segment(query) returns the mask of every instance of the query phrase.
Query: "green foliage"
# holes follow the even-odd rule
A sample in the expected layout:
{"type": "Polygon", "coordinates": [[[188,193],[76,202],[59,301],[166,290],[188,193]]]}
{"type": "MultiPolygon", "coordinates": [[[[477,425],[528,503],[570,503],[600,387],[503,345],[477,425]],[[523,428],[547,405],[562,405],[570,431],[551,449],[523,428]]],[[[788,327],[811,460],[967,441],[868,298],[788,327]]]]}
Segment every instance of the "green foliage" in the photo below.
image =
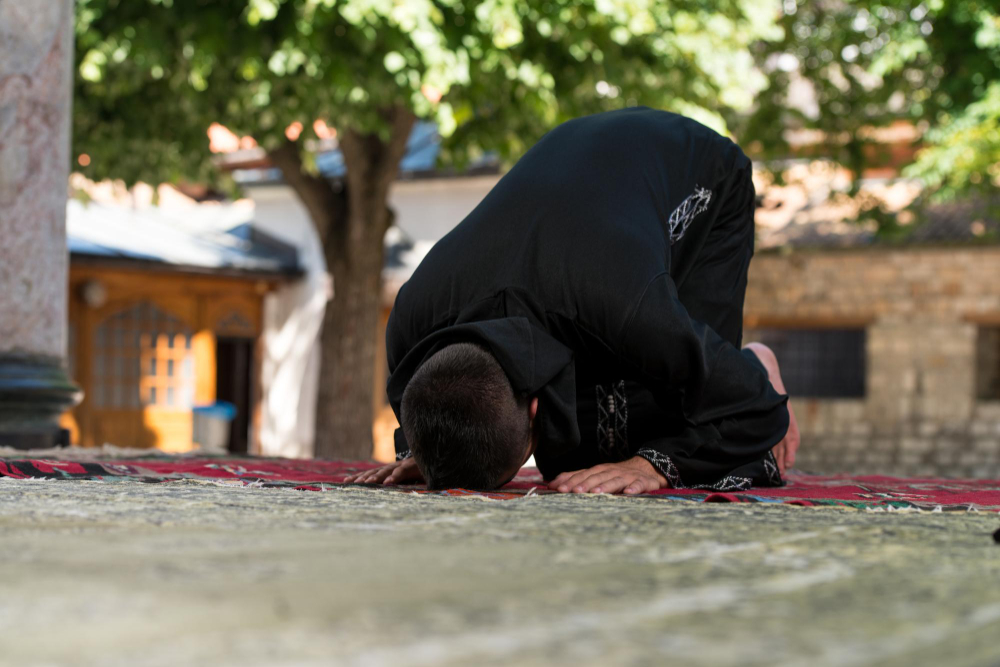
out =
{"type": "Polygon", "coordinates": [[[918,160],[906,172],[919,177],[947,197],[970,191],[992,191],[1000,181],[1000,82],[993,81],[984,96],[967,107],[951,121],[950,115],[943,124],[927,135],[932,145],[918,155],[918,160]]]}
{"type": "Polygon", "coordinates": [[[553,125],[570,117],[628,105],[645,104],[682,111],[723,129],[722,114],[748,106],[765,81],[754,69],[748,45],[774,33],[772,0],[531,0],[77,0],[74,154],[89,154],[88,177],[152,182],[209,178],[212,168],[205,129],[219,121],[238,134],[252,136],[268,150],[279,146],[290,123],[302,122],[308,140],[315,118],[337,128],[384,133],[381,111],[402,105],[423,118],[434,118],[449,140],[447,154],[457,161],[487,149],[514,158],[553,125]]]}
{"type": "Polygon", "coordinates": [[[827,139],[816,152],[834,158],[858,174],[886,157],[874,150],[868,133],[872,127],[883,127],[896,120],[908,121],[925,133],[926,148],[908,174],[922,177],[931,188],[953,193],[976,187],[994,187],[1000,170],[997,164],[1000,153],[1000,90],[994,82],[1000,79],[1000,7],[988,0],[883,0],[874,3],[862,0],[782,0],[781,39],[755,45],[755,61],[768,74],[769,86],[759,97],[756,111],[741,123],[741,135],[751,139],[763,157],[784,157],[788,152],[785,130],[790,127],[821,130],[827,139]],[[812,90],[816,104],[813,108],[795,103],[797,91],[812,90]]]}

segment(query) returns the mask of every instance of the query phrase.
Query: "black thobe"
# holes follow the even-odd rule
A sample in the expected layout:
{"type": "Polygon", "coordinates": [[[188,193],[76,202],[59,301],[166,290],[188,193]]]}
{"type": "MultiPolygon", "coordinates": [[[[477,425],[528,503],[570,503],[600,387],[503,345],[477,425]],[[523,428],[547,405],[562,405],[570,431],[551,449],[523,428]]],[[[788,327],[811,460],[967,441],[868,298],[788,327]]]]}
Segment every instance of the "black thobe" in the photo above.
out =
{"type": "MultiPolygon", "coordinates": [[[[775,392],[755,354],[740,350],[747,267],[753,252],[753,212],[755,203],[750,161],[733,142],[688,118],[646,108],[631,108],[572,120],[555,128],[530,149],[465,219],[434,246],[398,294],[387,328],[388,398],[398,419],[404,389],[421,362],[446,344],[463,341],[479,343],[491,350],[517,391],[539,397],[537,465],[547,479],[566,471],[641,455],[655,465],[675,488],[698,486],[728,490],[782,483],[770,451],[783,438],[788,426],[787,397],[775,392]]],[[[396,430],[397,456],[405,458],[409,450],[401,429],[396,430]]]]}

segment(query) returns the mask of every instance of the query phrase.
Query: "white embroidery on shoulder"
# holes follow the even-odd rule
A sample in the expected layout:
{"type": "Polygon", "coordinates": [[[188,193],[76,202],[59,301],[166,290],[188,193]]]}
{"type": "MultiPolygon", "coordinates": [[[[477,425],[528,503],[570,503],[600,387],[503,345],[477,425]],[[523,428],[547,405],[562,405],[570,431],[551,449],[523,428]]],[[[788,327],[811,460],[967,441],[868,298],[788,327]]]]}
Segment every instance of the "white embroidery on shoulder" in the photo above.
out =
{"type": "Polygon", "coordinates": [[[412,453],[408,450],[404,451],[396,454],[396,461],[400,461],[410,457],[412,453]]]}
{"type": "Polygon", "coordinates": [[[696,184],[693,192],[679,204],[675,210],[670,214],[668,222],[671,244],[680,240],[695,217],[696,217],[707,209],[712,199],[712,192],[696,184]]]}

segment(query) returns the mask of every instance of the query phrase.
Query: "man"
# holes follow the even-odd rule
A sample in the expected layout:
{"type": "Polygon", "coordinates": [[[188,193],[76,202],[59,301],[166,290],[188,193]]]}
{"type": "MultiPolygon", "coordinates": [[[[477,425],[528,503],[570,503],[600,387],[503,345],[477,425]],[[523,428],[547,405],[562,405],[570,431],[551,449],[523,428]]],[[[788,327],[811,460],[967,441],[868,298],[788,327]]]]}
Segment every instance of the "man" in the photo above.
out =
{"type": "Polygon", "coordinates": [[[799,438],[773,353],[760,343],[740,349],[747,270],[753,251],[755,197],[749,160],[734,143],[688,118],[646,108],[630,108],[567,121],[550,132],[507,173],[469,216],[436,244],[398,295],[387,327],[388,397],[401,426],[396,432],[397,462],[348,479],[365,483],[427,482],[430,487],[496,488],[509,481],[531,455],[551,488],[564,492],[642,493],[669,486],[740,490],[756,485],[781,485],[785,466],[793,464],[799,438]]]}

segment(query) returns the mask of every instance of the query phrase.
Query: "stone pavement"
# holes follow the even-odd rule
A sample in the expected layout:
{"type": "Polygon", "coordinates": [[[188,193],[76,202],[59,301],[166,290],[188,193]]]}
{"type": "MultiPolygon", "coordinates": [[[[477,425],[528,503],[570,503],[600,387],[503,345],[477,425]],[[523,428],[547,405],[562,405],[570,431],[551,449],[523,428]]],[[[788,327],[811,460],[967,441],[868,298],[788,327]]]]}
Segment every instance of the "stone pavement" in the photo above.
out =
{"type": "Polygon", "coordinates": [[[356,488],[319,492],[225,487],[195,482],[161,484],[1,480],[0,485],[0,626],[4,639],[0,665],[15,665],[523,665],[987,665],[1000,663],[1000,548],[991,538],[1000,516],[980,513],[880,513],[794,507],[701,504],[602,496],[544,496],[504,502],[424,496],[356,488]]]}

